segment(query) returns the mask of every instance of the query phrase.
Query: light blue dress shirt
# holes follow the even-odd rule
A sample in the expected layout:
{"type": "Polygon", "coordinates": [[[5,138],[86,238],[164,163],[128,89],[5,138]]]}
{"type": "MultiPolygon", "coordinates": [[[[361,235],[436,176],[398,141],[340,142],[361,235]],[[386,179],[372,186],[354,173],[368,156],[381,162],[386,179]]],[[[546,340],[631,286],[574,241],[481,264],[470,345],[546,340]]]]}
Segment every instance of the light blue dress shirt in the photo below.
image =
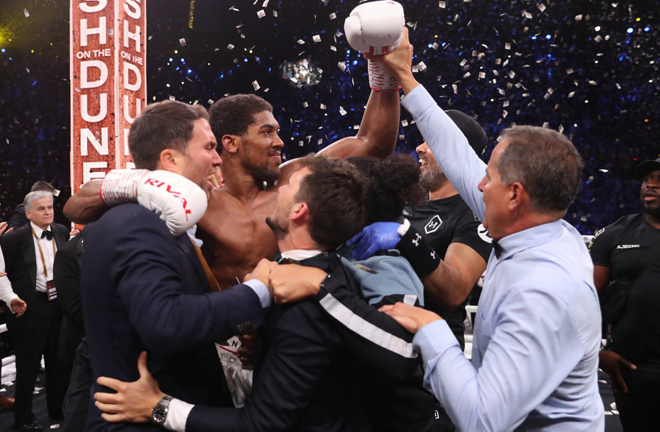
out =
{"type": "MultiPolygon", "coordinates": [[[[601,318],[597,294],[593,285],[593,265],[580,235],[568,222],[560,220],[531,228],[505,237],[499,241],[504,251],[498,259],[493,251],[489,260],[475,326],[471,362],[465,358],[445,320],[436,321],[420,329],[413,342],[424,358],[425,384],[439,399],[459,429],[465,431],[604,431],[604,407],[598,391],[597,370],[601,333],[601,318]]],[[[402,104],[417,120],[417,125],[449,180],[478,217],[483,220],[485,206],[477,186],[485,174],[485,165],[476,155],[461,132],[422,86],[418,86],[403,99],[402,104]]]]}

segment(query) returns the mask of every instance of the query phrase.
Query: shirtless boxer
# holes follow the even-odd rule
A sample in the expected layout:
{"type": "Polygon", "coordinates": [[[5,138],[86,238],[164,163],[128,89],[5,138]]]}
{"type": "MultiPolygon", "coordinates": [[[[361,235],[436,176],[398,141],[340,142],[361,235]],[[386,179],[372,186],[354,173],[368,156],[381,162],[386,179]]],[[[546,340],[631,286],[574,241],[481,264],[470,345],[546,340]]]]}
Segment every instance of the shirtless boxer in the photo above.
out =
{"type": "MultiPolygon", "coordinates": [[[[285,145],[278,135],[279,125],[272,112],[272,105],[255,95],[236,95],[217,101],[210,109],[212,129],[219,143],[218,150],[223,159],[222,173],[225,183],[223,188],[212,192],[206,214],[199,223],[199,237],[204,240],[203,252],[222,289],[233,286],[254,268],[262,258],[272,258],[278,249],[275,237],[264,221],[275,207],[278,187],[286,183],[299,166],[296,159],[281,165],[281,151],[285,145]],[[243,123],[243,127],[236,127],[236,122],[243,123]]],[[[396,143],[400,113],[398,87],[395,81],[382,76],[383,71],[376,70],[370,65],[370,82],[372,90],[357,136],[341,139],[321,151],[320,155],[343,158],[353,156],[384,158],[393,153],[396,143]]],[[[379,42],[369,35],[382,33],[382,27],[398,28],[401,33],[404,24],[403,11],[399,6],[395,9],[370,10],[369,15],[352,17],[352,29],[346,27],[348,40],[354,48],[358,46],[362,52],[387,52],[389,48],[400,43],[400,39],[379,42]],[[362,20],[361,25],[356,25],[356,20],[362,20]]],[[[88,223],[97,219],[109,206],[100,198],[101,180],[94,180],[85,184],[78,193],[67,202],[64,212],[69,219],[79,223],[88,223]]]]}

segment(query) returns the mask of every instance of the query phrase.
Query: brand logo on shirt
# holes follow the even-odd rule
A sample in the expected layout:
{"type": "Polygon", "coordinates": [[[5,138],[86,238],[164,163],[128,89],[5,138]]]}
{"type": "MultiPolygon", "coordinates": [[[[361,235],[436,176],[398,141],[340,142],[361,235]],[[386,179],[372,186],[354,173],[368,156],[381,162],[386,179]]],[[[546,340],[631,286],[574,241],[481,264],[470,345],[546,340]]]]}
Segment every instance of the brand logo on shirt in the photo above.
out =
{"type": "Polygon", "coordinates": [[[594,236],[593,237],[594,239],[604,232],[605,230],[605,228],[603,228],[595,232],[594,236]]]}
{"type": "Polygon", "coordinates": [[[616,249],[630,249],[638,248],[642,247],[638,244],[624,244],[622,245],[618,245],[616,249]]]}
{"type": "Polygon", "coordinates": [[[442,224],[442,221],[439,215],[434,215],[429,221],[426,225],[424,229],[426,234],[430,234],[437,231],[442,224]]]}
{"type": "Polygon", "coordinates": [[[483,224],[480,224],[477,230],[479,236],[484,242],[488,243],[492,243],[492,239],[488,231],[484,226],[483,224]]]}

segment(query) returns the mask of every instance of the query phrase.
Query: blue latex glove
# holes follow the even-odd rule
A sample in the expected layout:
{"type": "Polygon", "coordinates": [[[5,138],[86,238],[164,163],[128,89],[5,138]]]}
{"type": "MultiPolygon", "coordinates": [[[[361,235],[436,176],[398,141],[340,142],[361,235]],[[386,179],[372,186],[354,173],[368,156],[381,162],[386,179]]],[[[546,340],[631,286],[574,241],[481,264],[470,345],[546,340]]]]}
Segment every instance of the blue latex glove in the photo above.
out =
{"type": "Polygon", "coordinates": [[[397,230],[402,225],[395,222],[376,222],[366,227],[359,233],[345,243],[348,245],[356,244],[355,248],[352,253],[354,258],[358,260],[364,260],[370,257],[377,252],[382,250],[395,249],[401,238],[397,230]]]}

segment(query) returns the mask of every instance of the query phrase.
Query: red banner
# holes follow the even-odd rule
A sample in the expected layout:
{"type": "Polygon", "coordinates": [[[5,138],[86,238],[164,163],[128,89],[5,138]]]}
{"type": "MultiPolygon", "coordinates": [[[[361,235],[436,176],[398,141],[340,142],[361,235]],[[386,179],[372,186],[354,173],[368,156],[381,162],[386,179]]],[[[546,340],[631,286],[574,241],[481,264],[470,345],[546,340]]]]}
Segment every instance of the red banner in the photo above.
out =
{"type": "Polygon", "coordinates": [[[71,179],[72,193],[76,193],[83,183],[91,179],[103,178],[108,170],[118,168],[132,168],[133,164],[128,151],[127,141],[128,131],[133,120],[139,113],[146,100],[146,0],[71,0],[70,23],[71,123],[71,179]]]}

